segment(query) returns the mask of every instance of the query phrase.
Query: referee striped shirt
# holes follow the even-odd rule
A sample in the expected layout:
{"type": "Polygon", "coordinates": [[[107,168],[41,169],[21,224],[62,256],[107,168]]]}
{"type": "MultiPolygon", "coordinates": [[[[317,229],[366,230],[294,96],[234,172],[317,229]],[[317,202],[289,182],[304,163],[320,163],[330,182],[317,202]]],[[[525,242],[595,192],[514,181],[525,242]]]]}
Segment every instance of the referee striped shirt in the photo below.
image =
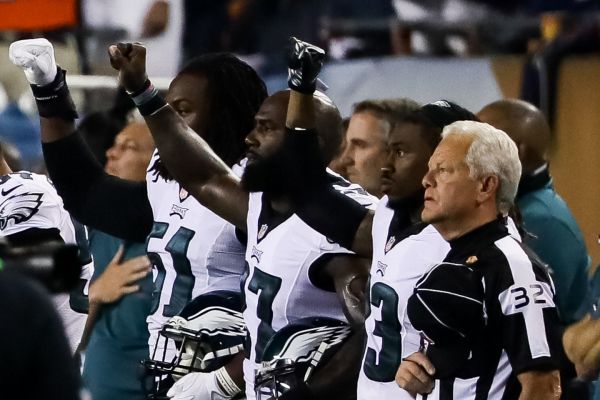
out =
{"type": "Polygon", "coordinates": [[[475,340],[470,357],[460,369],[454,378],[438,380],[432,393],[417,398],[431,400],[506,400],[518,399],[521,389],[516,375],[529,371],[544,371],[558,369],[558,355],[561,344],[558,318],[554,300],[555,289],[546,269],[537,257],[510,236],[503,220],[497,219],[465,235],[450,242],[451,249],[443,262],[468,264],[480,273],[484,289],[484,318],[486,325],[480,337],[475,340]]]}

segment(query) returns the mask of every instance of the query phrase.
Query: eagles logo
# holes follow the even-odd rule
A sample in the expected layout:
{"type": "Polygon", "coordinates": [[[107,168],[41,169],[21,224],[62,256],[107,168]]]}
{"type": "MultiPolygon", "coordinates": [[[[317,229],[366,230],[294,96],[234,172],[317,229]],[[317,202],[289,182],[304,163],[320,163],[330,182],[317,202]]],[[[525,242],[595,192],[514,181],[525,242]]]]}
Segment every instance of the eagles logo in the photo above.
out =
{"type": "Polygon", "coordinates": [[[349,336],[351,330],[349,326],[342,326],[340,327],[320,327],[303,330],[292,335],[286,342],[276,358],[285,358],[298,361],[309,360],[315,352],[322,351],[339,343],[349,336]]]}
{"type": "Polygon", "coordinates": [[[13,195],[3,200],[0,204],[0,230],[4,230],[12,220],[15,225],[26,221],[30,219],[38,212],[42,202],[43,193],[22,193],[13,195]]]}
{"type": "Polygon", "coordinates": [[[209,307],[189,317],[187,327],[195,330],[212,336],[219,334],[230,336],[241,336],[246,337],[246,326],[241,312],[233,311],[224,307],[215,306],[209,307]]]}

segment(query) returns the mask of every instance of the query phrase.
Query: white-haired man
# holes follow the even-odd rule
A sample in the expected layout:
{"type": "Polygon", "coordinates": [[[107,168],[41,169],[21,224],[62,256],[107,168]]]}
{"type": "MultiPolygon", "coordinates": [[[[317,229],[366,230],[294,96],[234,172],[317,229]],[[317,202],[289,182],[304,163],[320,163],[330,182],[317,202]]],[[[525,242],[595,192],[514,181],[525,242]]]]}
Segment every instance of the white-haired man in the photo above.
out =
{"type": "Polygon", "coordinates": [[[445,260],[422,278],[408,304],[408,315],[415,328],[423,331],[424,351],[410,355],[401,365],[396,376],[397,383],[408,391],[430,400],[457,399],[558,399],[560,395],[560,379],[557,369],[560,340],[557,315],[554,303],[554,288],[548,275],[536,258],[525,251],[517,240],[510,236],[503,220],[514,200],[521,172],[521,166],[516,145],[505,133],[487,124],[470,121],[460,121],[447,126],[442,133],[442,140],[429,160],[429,170],[423,179],[426,197],[421,220],[432,224],[452,247],[445,260]],[[453,310],[455,300],[474,305],[453,310]],[[426,394],[433,378],[436,382],[432,393],[426,394]]]}

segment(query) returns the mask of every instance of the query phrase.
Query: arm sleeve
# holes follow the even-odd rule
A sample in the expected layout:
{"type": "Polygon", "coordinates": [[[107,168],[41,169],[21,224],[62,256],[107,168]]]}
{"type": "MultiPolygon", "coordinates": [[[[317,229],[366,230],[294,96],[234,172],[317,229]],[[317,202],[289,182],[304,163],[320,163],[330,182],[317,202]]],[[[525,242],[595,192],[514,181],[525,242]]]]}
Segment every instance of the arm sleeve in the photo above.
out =
{"type": "Polygon", "coordinates": [[[65,207],[77,220],[86,225],[126,240],[141,242],[145,240],[151,229],[153,221],[152,210],[149,203],[145,183],[127,181],[106,174],[95,159],[79,134],[75,133],[63,139],[53,142],[43,144],[43,151],[49,174],[59,194],[63,199],[65,207]]]}
{"type": "Polygon", "coordinates": [[[297,214],[304,222],[330,239],[346,248],[350,249],[357,231],[368,210],[352,199],[333,188],[329,181],[320,153],[317,135],[315,131],[299,131],[288,129],[284,143],[286,166],[288,174],[292,196],[296,204],[297,214]]]}

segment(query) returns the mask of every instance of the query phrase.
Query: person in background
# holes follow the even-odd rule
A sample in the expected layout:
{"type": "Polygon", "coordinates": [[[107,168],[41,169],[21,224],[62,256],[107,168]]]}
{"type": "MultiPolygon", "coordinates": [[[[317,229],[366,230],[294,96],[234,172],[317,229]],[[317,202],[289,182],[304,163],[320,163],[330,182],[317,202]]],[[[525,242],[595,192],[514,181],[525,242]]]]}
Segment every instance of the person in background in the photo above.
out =
{"type": "Polygon", "coordinates": [[[351,118],[344,118],[342,121],[343,132],[343,136],[339,151],[337,155],[333,158],[328,167],[333,171],[338,174],[347,179],[347,173],[342,156],[344,153],[347,146],[346,136],[350,119],[351,118]]]}
{"type": "MultiPolygon", "coordinates": [[[[81,135],[91,151],[94,157],[103,167],[107,161],[106,155],[107,150],[113,146],[115,138],[134,117],[132,111],[135,107],[135,105],[123,89],[119,87],[110,108],[88,113],[80,120],[77,126],[77,131],[81,135]]],[[[106,102],[103,98],[103,106],[106,107],[106,102]]]]}
{"type": "MultiPolygon", "coordinates": [[[[584,381],[591,381],[596,380],[595,388],[593,392],[593,400],[600,400],[600,389],[598,383],[598,376],[600,368],[600,269],[598,267],[590,280],[590,285],[588,307],[588,311],[584,317],[579,321],[567,328],[563,336],[563,343],[567,356],[574,364],[579,378],[584,381]]],[[[582,399],[588,397],[580,396],[582,399]]]]}
{"type": "Polygon", "coordinates": [[[130,1],[108,0],[81,0],[83,23],[91,32],[86,41],[91,63],[96,74],[110,74],[110,67],[105,63],[106,49],[110,43],[122,40],[141,41],[152,50],[148,57],[148,67],[150,76],[155,76],[171,78],[176,75],[180,66],[183,29],[184,9],[184,0],[144,0],[130,1]]]}
{"type": "Polygon", "coordinates": [[[344,168],[347,178],[352,182],[358,184],[370,193],[378,197],[382,197],[380,172],[385,162],[387,149],[386,142],[391,127],[394,123],[418,109],[419,105],[414,101],[407,99],[386,99],[384,100],[366,100],[355,104],[345,137],[346,141],[346,147],[340,158],[340,167],[344,168]]]}
{"type": "MultiPolygon", "coordinates": [[[[89,291],[89,315],[79,351],[86,355],[82,374],[84,385],[94,400],[106,400],[120,398],[145,400],[151,383],[143,376],[140,360],[147,358],[149,353],[148,344],[149,335],[146,319],[151,310],[153,284],[149,261],[145,256],[147,247],[144,242],[126,241],[96,229],[89,229],[89,245],[95,267],[89,291]]],[[[135,182],[145,181],[146,168],[154,150],[154,143],[145,122],[131,122],[115,137],[113,145],[106,151],[106,163],[103,169],[110,175],[135,182]]]]}
{"type": "Polygon", "coordinates": [[[484,107],[477,115],[480,120],[506,132],[516,143],[523,168],[523,172],[519,185],[516,200],[522,219],[524,229],[528,233],[523,240],[551,269],[556,290],[556,303],[561,321],[565,326],[574,323],[582,317],[581,309],[586,298],[587,284],[587,274],[590,262],[581,230],[567,205],[554,188],[548,165],[548,154],[551,138],[550,128],[543,113],[530,103],[514,99],[507,99],[492,103],[484,107]]]}

